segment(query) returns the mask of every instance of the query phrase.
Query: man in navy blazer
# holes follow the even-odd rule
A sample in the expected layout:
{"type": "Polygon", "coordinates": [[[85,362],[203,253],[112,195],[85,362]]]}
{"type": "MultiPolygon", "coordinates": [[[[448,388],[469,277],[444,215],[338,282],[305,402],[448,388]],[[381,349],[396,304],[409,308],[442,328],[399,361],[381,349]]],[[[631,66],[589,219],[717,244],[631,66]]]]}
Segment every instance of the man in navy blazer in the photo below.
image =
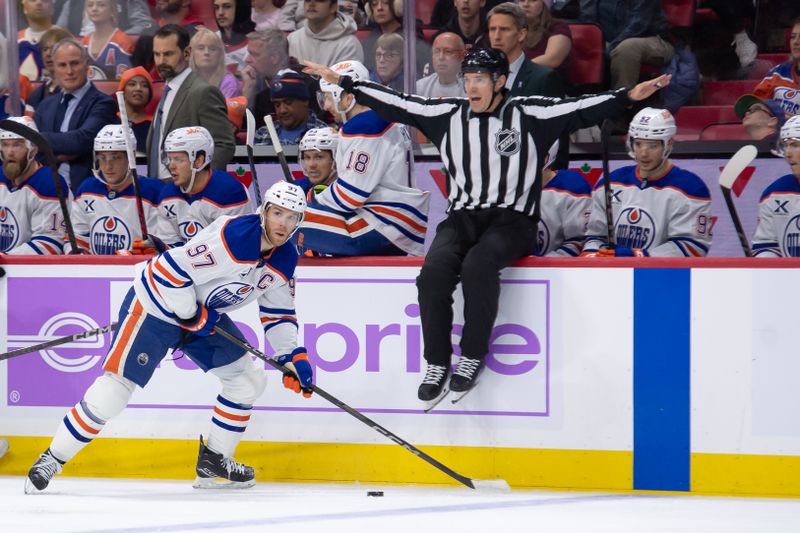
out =
{"type": "Polygon", "coordinates": [[[51,52],[54,64],[54,75],[63,92],[46,97],[37,108],[34,119],[39,130],[51,145],[55,154],[61,163],[59,167],[59,173],[67,178],[73,193],[77,190],[81,182],[91,174],[94,139],[102,127],[115,121],[117,106],[113,99],[97,90],[92,82],[88,80],[89,62],[88,53],[78,40],[72,39],[65,39],[56,43],[51,52]]]}

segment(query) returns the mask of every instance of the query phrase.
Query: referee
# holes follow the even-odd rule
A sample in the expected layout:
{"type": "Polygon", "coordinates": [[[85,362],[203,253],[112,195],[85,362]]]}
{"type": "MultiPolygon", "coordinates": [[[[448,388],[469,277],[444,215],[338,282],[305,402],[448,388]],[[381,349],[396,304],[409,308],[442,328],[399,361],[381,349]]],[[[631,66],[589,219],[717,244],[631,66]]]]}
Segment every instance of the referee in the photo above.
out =
{"type": "Polygon", "coordinates": [[[603,119],[620,115],[631,102],[645,99],[669,83],[670,76],[666,75],[641,83],[631,90],[620,89],[602,94],[566,99],[539,97],[510,97],[504,87],[510,69],[505,53],[494,49],[478,49],[468,52],[462,63],[462,77],[467,98],[430,99],[401,93],[371,81],[354,81],[323,66],[307,62],[305,72],[317,75],[353,94],[358,102],[371,108],[386,120],[407,124],[420,130],[437,146],[448,172],[448,215],[438,228],[417,280],[427,371],[418,392],[419,400],[432,401],[442,395],[450,370],[452,350],[453,293],[460,280],[464,297],[464,323],[460,359],[448,387],[455,392],[465,392],[471,389],[483,367],[490,335],[498,311],[500,270],[534,250],[537,236],[542,167],[551,145],[564,133],[599,124],[603,119]]]}

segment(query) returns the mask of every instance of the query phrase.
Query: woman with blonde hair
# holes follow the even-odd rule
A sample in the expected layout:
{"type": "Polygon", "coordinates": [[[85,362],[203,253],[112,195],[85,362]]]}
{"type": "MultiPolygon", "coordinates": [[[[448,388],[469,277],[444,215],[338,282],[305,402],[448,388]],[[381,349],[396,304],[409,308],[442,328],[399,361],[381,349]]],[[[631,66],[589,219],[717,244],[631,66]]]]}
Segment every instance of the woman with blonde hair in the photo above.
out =
{"type": "Polygon", "coordinates": [[[561,20],[553,18],[550,9],[551,0],[518,0],[517,2],[524,12],[528,23],[528,30],[527,37],[523,45],[526,56],[535,63],[555,69],[564,77],[567,73],[569,62],[569,57],[572,47],[572,36],[568,24],[561,20]]]}
{"type": "Polygon", "coordinates": [[[190,66],[192,70],[211,85],[219,88],[226,99],[241,95],[241,82],[226,69],[224,43],[218,34],[206,28],[199,28],[192,38],[190,43],[191,49],[190,66]]]}
{"type": "Polygon", "coordinates": [[[81,39],[81,43],[85,46],[91,59],[89,78],[93,80],[110,80],[119,79],[124,71],[131,67],[131,57],[135,44],[133,39],[118,28],[118,0],[85,0],[85,12],[87,17],[94,25],[95,31],[86,35],[81,39]]]}

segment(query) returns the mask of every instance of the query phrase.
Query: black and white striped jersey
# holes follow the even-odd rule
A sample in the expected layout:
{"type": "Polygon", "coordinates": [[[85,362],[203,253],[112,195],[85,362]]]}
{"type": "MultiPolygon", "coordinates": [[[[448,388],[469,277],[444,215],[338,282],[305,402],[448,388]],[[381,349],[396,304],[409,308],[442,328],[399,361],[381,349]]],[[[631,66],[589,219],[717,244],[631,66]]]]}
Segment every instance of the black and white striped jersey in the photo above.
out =
{"type": "Polygon", "coordinates": [[[502,102],[492,113],[472,113],[467,98],[444,98],[430,99],[402,93],[370,81],[354,81],[343,75],[339,83],[345,90],[354,94],[358,103],[370,107],[387,120],[406,124],[417,128],[439,148],[442,160],[449,173],[448,188],[448,210],[477,209],[496,207],[509,208],[533,216],[535,207],[535,184],[541,180],[542,162],[550,147],[563,133],[598,124],[604,119],[619,115],[629,103],[626,89],[576,98],[562,99],[546,97],[509,97],[506,93],[502,102]]]}

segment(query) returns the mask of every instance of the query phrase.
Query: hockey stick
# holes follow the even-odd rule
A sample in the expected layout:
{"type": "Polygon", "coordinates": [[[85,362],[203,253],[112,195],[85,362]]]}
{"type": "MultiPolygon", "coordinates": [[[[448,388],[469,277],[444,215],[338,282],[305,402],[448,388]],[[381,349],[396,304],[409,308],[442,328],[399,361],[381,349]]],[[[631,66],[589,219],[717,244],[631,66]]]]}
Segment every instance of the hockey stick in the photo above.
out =
{"type": "Polygon", "coordinates": [[[254,190],[256,196],[255,201],[256,211],[259,207],[262,199],[255,167],[253,151],[255,128],[255,119],[252,113],[249,109],[246,109],[246,122],[247,126],[246,135],[246,146],[248,158],[254,190]]]}
{"type": "Polygon", "coordinates": [[[602,166],[604,181],[603,185],[605,200],[607,227],[608,249],[614,250],[616,241],[614,223],[613,219],[612,194],[610,182],[609,159],[609,146],[608,148],[610,134],[613,124],[610,120],[605,120],[601,126],[601,136],[602,166]]]}
{"type": "Polygon", "coordinates": [[[116,330],[117,324],[113,323],[109,325],[91,330],[81,332],[71,335],[48,341],[35,345],[21,348],[0,354],[0,361],[12,358],[17,356],[39,351],[71,342],[99,335],[116,330]]]}
{"type": "Polygon", "coordinates": [[[264,118],[273,146],[282,168],[284,176],[287,182],[293,183],[294,179],[292,176],[286,157],[272,119],[271,115],[266,115],[264,118]]]}
{"type": "Polygon", "coordinates": [[[128,167],[133,181],[135,198],[142,237],[143,242],[147,240],[148,232],[144,211],[139,179],[136,164],[134,144],[129,135],[129,124],[126,107],[124,99],[124,91],[118,91],[116,94],[120,115],[123,133],[125,141],[128,160],[128,167]]]}
{"type": "Polygon", "coordinates": [[[0,120],[0,129],[6,130],[16,134],[26,139],[36,145],[39,152],[43,155],[46,166],[50,168],[51,174],[55,185],[58,198],[65,224],[69,241],[72,247],[71,254],[80,254],[75,237],[68,206],[66,202],[67,197],[59,179],[58,170],[58,163],[51,146],[47,140],[38,132],[22,124],[11,120],[0,120]]]}
{"type": "Polygon", "coordinates": [[[746,145],[739,149],[731,158],[722,171],[719,177],[720,187],[744,253],[746,257],[752,257],[752,251],[743,228],[731,195],[733,184],[741,173],[757,156],[758,152],[756,147],[752,145],[746,145]]]}
{"type": "MultiPolygon", "coordinates": [[[[456,472],[416,447],[393,433],[314,384],[311,384],[311,390],[336,406],[404,448],[408,451],[469,488],[507,492],[511,490],[507,482],[501,479],[495,480],[479,480],[466,477],[456,472]]],[[[251,346],[249,343],[240,339],[218,326],[214,326],[214,331],[262,360],[285,375],[294,376],[291,371],[251,346]]]]}

